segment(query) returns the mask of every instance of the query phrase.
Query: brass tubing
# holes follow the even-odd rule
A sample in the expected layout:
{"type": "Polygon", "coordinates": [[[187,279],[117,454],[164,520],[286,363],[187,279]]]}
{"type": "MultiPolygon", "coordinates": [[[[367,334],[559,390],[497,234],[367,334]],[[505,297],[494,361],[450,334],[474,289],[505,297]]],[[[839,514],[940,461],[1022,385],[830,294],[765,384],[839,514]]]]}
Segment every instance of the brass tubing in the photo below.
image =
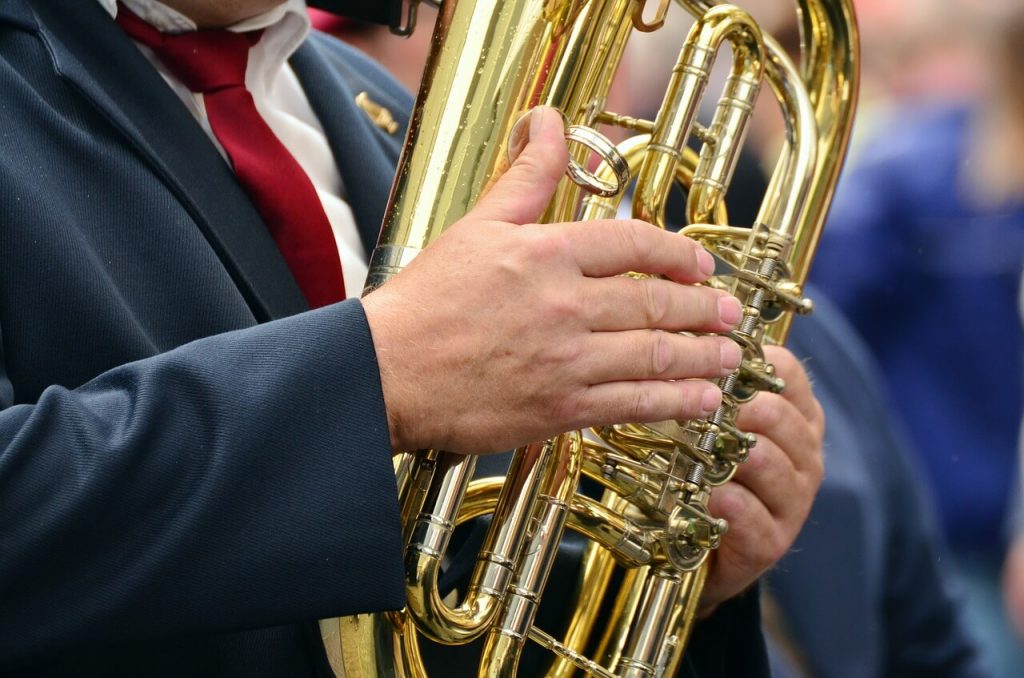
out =
{"type": "MultiPolygon", "coordinates": [[[[639,566],[653,561],[656,555],[654,547],[657,535],[645,536],[642,529],[619,512],[586,495],[577,495],[572,498],[567,519],[567,527],[598,543],[613,554],[623,566],[639,566]]],[[[471,481],[457,521],[461,523],[489,513],[495,509],[502,484],[502,478],[486,478],[471,481]]]]}
{"type": "MultiPolygon", "coordinates": [[[[765,76],[780,106],[785,127],[783,148],[774,170],[757,218],[758,223],[768,225],[772,231],[793,240],[809,206],[808,197],[812,187],[816,163],[818,131],[812,104],[799,72],[785,51],[771,35],[762,35],[764,54],[765,76]]],[[[676,0],[695,17],[701,17],[715,6],[704,0],[676,0]]],[[[714,218],[711,223],[726,224],[724,220],[714,218]]],[[[690,223],[700,223],[708,219],[694,220],[690,223]]]]}
{"type": "MultiPolygon", "coordinates": [[[[716,206],[722,203],[737,163],[751,113],[756,102],[764,71],[763,47],[760,30],[745,13],[737,14],[738,10],[728,11],[719,6],[724,21],[733,27],[727,35],[733,50],[732,69],[717,105],[715,114],[708,130],[710,141],[702,144],[699,163],[688,198],[688,223],[708,222],[713,216],[716,206]]],[[[715,12],[709,12],[704,18],[713,23],[715,12]]]]}
{"type": "MultiPolygon", "coordinates": [[[[585,650],[590,638],[615,568],[615,561],[611,553],[595,542],[591,541],[585,548],[574,598],[574,613],[571,617],[562,643],[572,651],[582,654],[585,650]]],[[[557,657],[547,674],[547,678],[569,678],[573,673],[575,665],[566,658],[557,657]]],[[[602,498],[602,504],[607,505],[614,510],[624,508],[623,500],[616,497],[613,493],[606,491],[602,498]]]]}
{"type": "MultiPolygon", "coordinates": [[[[776,93],[785,92],[780,101],[791,110],[783,114],[787,121],[794,117],[798,122],[796,143],[812,143],[815,147],[814,159],[808,167],[811,177],[805,188],[794,186],[791,190],[805,193],[794,205],[801,203],[796,222],[789,235],[794,247],[785,256],[790,280],[802,287],[808,275],[848,146],[858,97],[860,52],[859,37],[852,0],[796,0],[797,12],[800,23],[803,49],[800,78],[792,79],[795,69],[776,42],[766,45],[774,53],[769,62],[768,76],[776,93]],[[807,96],[794,95],[793,85],[800,82],[807,96]],[[814,134],[809,131],[807,120],[813,121],[814,134]],[[804,111],[808,103],[812,113],[809,118],[804,111]],[[776,67],[779,75],[771,74],[776,67]]],[[[766,338],[775,343],[784,343],[793,317],[787,314],[767,329],[766,338]]],[[[715,6],[706,0],[676,0],[698,17],[715,6]]],[[[800,160],[791,161],[792,168],[805,166],[807,154],[798,149],[800,160]]]]}
{"type": "Polygon", "coordinates": [[[479,675],[493,678],[514,676],[521,652],[533,622],[548,575],[556,557],[572,499],[576,492],[580,475],[581,440],[578,432],[564,434],[545,443],[541,460],[543,477],[539,496],[533,511],[533,524],[515,571],[515,578],[505,594],[499,622],[491,626],[484,643],[480,666],[479,675]]]}
{"type": "Polygon", "coordinates": [[[701,597],[707,575],[707,567],[701,567],[695,570],[683,573],[681,583],[680,604],[675,607],[669,621],[670,637],[675,638],[676,642],[670,646],[665,648],[666,653],[660,660],[665,667],[664,675],[673,676],[677,674],[679,665],[683,655],[686,643],[692,632],[692,628],[697,618],[701,597]]]}
{"type": "Polygon", "coordinates": [[[667,632],[670,628],[671,612],[676,606],[680,597],[683,575],[665,564],[654,569],[647,581],[634,624],[630,631],[624,651],[615,668],[622,678],[648,678],[655,675],[658,667],[658,660],[669,637],[667,632]]]}
{"type": "MultiPolygon", "coordinates": [[[[605,108],[607,96],[633,27],[632,12],[636,0],[590,0],[586,2],[563,2],[565,32],[559,41],[559,58],[551,60],[554,66],[536,103],[545,103],[561,110],[569,123],[590,126],[596,125],[596,115],[605,108]]],[[[562,181],[542,219],[542,223],[559,222],[573,219],[583,192],[572,182],[562,181]]],[[[577,162],[585,166],[590,152],[580,146],[570,146],[570,153],[577,162]]]]}
{"type": "Polygon", "coordinates": [[[665,203],[676,174],[676,168],[689,137],[718,49],[725,40],[730,40],[736,51],[735,68],[740,67],[745,79],[759,80],[763,71],[760,43],[760,31],[747,13],[732,6],[714,7],[697,20],[690,31],[673,72],[665,98],[656,120],[651,143],[638,178],[632,216],[665,227],[665,203]]]}
{"type": "MultiPolygon", "coordinates": [[[[859,37],[852,0],[800,0],[805,41],[810,47],[804,54],[804,77],[814,110],[817,127],[818,158],[811,190],[792,251],[787,260],[791,280],[801,287],[806,281],[847,151],[858,97],[860,52],[859,37]]],[[[768,339],[781,344],[788,334],[792,316],[788,314],[767,330],[768,339]]]]}
{"type": "Polygon", "coordinates": [[[806,212],[817,159],[817,132],[813,108],[806,90],[798,86],[800,82],[799,73],[789,57],[775,39],[766,35],[764,41],[766,52],[766,78],[780,104],[786,130],[782,152],[771,177],[769,187],[758,214],[757,222],[768,225],[770,230],[792,243],[806,212]]]}
{"type": "Polygon", "coordinates": [[[793,280],[801,284],[805,281],[843,162],[849,141],[859,88],[859,39],[852,0],[800,0],[800,14],[805,42],[810,48],[804,52],[803,71],[818,127],[819,160],[805,220],[806,237],[801,237],[790,262],[793,280]]]}
{"type": "Polygon", "coordinates": [[[484,627],[496,608],[491,601],[471,596],[456,610],[452,610],[443,603],[437,590],[437,582],[442,560],[455,525],[458,509],[475,467],[475,458],[442,452],[437,458],[435,476],[431,478],[422,510],[413,523],[407,541],[405,566],[407,601],[409,611],[423,632],[439,642],[463,642],[472,638],[474,632],[484,627]]]}
{"type": "Polygon", "coordinates": [[[647,581],[650,576],[651,567],[641,567],[626,570],[615,601],[609,623],[597,646],[596,655],[603,666],[616,666],[621,656],[641,602],[647,581]]]}
{"type": "Polygon", "coordinates": [[[442,4],[435,27],[433,46],[403,151],[377,248],[371,258],[366,290],[373,290],[397,272],[446,228],[467,213],[504,165],[508,134],[521,113],[536,103],[530,100],[549,73],[542,65],[553,45],[556,28],[548,21],[548,0],[461,0],[442,4]]]}
{"type": "MultiPolygon", "coordinates": [[[[612,197],[605,197],[589,194],[583,197],[576,219],[582,221],[611,218],[617,215],[620,202],[625,197],[625,193],[612,197]]],[[[628,164],[631,176],[636,176],[639,172],[651,138],[650,134],[640,134],[631,137],[617,145],[616,149],[628,164]]],[[[692,184],[693,178],[699,159],[697,152],[688,147],[683,150],[676,168],[675,181],[687,188],[692,184]]],[[[602,181],[610,182],[614,181],[614,172],[605,164],[601,164],[594,173],[602,181]]],[[[722,202],[715,206],[714,218],[716,223],[725,223],[727,219],[726,204],[722,202]]]]}
{"type": "Polygon", "coordinates": [[[466,595],[457,608],[451,608],[442,600],[437,581],[448,540],[458,520],[460,507],[471,476],[472,466],[457,460],[458,455],[442,454],[440,459],[455,458],[443,466],[442,480],[431,483],[431,500],[424,504],[433,508],[422,513],[410,538],[406,556],[406,588],[408,609],[419,629],[434,640],[444,643],[466,643],[480,636],[494,619],[528,529],[530,512],[540,487],[544,445],[537,443],[517,450],[493,510],[494,514],[478,558],[466,595]]]}

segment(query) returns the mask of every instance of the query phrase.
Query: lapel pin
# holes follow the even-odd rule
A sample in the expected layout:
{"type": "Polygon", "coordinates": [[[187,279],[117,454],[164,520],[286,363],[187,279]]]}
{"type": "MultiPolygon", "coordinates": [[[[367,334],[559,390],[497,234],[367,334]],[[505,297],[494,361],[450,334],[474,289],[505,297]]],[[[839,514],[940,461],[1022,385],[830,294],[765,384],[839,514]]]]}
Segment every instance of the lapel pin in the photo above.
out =
{"type": "Polygon", "coordinates": [[[370,99],[368,93],[364,91],[358,94],[355,98],[355,104],[366,113],[374,125],[389,134],[394,134],[399,130],[399,125],[389,110],[370,99]]]}

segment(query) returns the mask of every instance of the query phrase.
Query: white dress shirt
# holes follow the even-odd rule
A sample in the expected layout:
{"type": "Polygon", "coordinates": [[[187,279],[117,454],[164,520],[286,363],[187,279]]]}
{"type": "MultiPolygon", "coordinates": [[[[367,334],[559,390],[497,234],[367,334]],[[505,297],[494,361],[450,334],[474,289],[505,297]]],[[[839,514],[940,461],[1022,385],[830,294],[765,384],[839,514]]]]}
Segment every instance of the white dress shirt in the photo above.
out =
{"type": "MultiPolygon", "coordinates": [[[[350,208],[343,196],[342,180],[324,132],[295,74],[287,60],[309,34],[310,25],[304,0],[288,0],[264,13],[227,27],[229,31],[242,32],[263,29],[263,36],[250,50],[246,76],[246,88],[250,91],[257,109],[274,133],[294,157],[313,183],[332,228],[341,259],[346,290],[349,296],[358,296],[364,284],[368,268],[363,246],[350,208]]],[[[121,0],[131,11],[162,32],[179,33],[197,30],[194,22],[176,10],[156,0],[121,0]]],[[[227,157],[211,130],[202,94],[193,93],[179,81],[147,46],[136,43],[205,130],[227,162],[227,157]]],[[[113,18],[118,13],[117,0],[98,0],[113,18]]]]}

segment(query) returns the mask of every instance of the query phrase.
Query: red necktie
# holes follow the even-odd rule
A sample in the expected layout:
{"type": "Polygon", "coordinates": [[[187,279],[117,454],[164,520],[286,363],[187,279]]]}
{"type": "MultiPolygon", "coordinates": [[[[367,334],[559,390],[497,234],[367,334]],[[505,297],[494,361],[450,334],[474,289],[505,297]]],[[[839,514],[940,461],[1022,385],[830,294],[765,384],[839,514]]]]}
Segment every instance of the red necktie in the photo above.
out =
{"type": "Polygon", "coordinates": [[[311,307],[315,308],[345,299],[345,293],[339,254],[330,224],[312,182],[260,115],[245,84],[245,74],[250,47],[261,39],[262,32],[236,33],[224,30],[200,30],[179,34],[163,34],[121,5],[118,10],[117,22],[131,38],[149,47],[187,88],[203,95],[211,129],[229,157],[239,181],[257,208],[311,307]]]}

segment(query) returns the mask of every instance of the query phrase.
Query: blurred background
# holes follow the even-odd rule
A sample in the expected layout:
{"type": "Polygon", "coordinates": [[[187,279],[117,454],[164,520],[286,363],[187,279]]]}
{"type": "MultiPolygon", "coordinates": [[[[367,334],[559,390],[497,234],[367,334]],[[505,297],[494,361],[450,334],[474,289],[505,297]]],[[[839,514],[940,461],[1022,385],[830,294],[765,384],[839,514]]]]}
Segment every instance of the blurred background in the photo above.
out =
{"type": "MultiPolygon", "coordinates": [[[[937,675],[970,675],[1024,676],[1024,541],[1019,496],[1018,439],[1024,409],[1020,279],[1024,260],[1024,3],[1014,0],[855,0],[862,38],[862,84],[853,140],[811,277],[816,289],[813,296],[832,300],[847,317],[878,363],[881,386],[880,407],[884,407],[909,461],[908,494],[921,493],[929,505],[922,515],[875,507],[867,522],[899,526],[884,534],[917,533],[931,542],[941,581],[917,585],[935,590],[915,592],[913,576],[888,584],[909,594],[882,593],[871,599],[863,623],[877,630],[880,644],[895,643],[894,619],[902,615],[906,632],[938,656],[946,643],[927,610],[902,601],[945,596],[959,604],[963,633],[980,649],[980,664],[935,663],[937,675]]],[[[608,105],[611,111],[653,117],[691,19],[674,4],[665,29],[635,38],[608,105]]],[[[317,25],[373,55],[415,91],[430,39],[431,8],[423,7],[420,28],[409,40],[394,38],[386,30],[317,16],[317,25]]],[[[747,225],[761,197],[756,190],[774,166],[784,127],[766,86],[748,137],[750,150],[743,169],[752,178],[729,191],[730,212],[747,225]]],[[[774,639],[787,648],[788,666],[780,672],[796,675],[858,675],[815,659],[813,632],[802,632],[784,618],[770,621],[774,639]]],[[[798,51],[800,38],[791,0],[761,0],[743,5],[786,47],[798,51]]],[[[875,560],[895,559],[906,544],[898,538],[871,542],[875,560]]],[[[882,649],[875,674],[901,674],[891,650],[882,649]]],[[[881,480],[893,474],[885,459],[867,469],[868,476],[881,480]]],[[[827,465],[835,450],[826,450],[826,483],[844,472],[827,465]]],[[[868,573],[852,569],[833,576],[868,581],[868,573]]],[[[765,587],[768,598],[786,588],[770,580],[765,587]]],[[[821,549],[843,549],[842,538],[821,543],[821,549]]],[[[809,589],[793,596],[828,596],[830,591],[809,589]]],[[[728,53],[719,56],[719,66],[728,67],[728,53]]],[[[785,560],[779,567],[781,580],[789,571],[785,560]]]]}

